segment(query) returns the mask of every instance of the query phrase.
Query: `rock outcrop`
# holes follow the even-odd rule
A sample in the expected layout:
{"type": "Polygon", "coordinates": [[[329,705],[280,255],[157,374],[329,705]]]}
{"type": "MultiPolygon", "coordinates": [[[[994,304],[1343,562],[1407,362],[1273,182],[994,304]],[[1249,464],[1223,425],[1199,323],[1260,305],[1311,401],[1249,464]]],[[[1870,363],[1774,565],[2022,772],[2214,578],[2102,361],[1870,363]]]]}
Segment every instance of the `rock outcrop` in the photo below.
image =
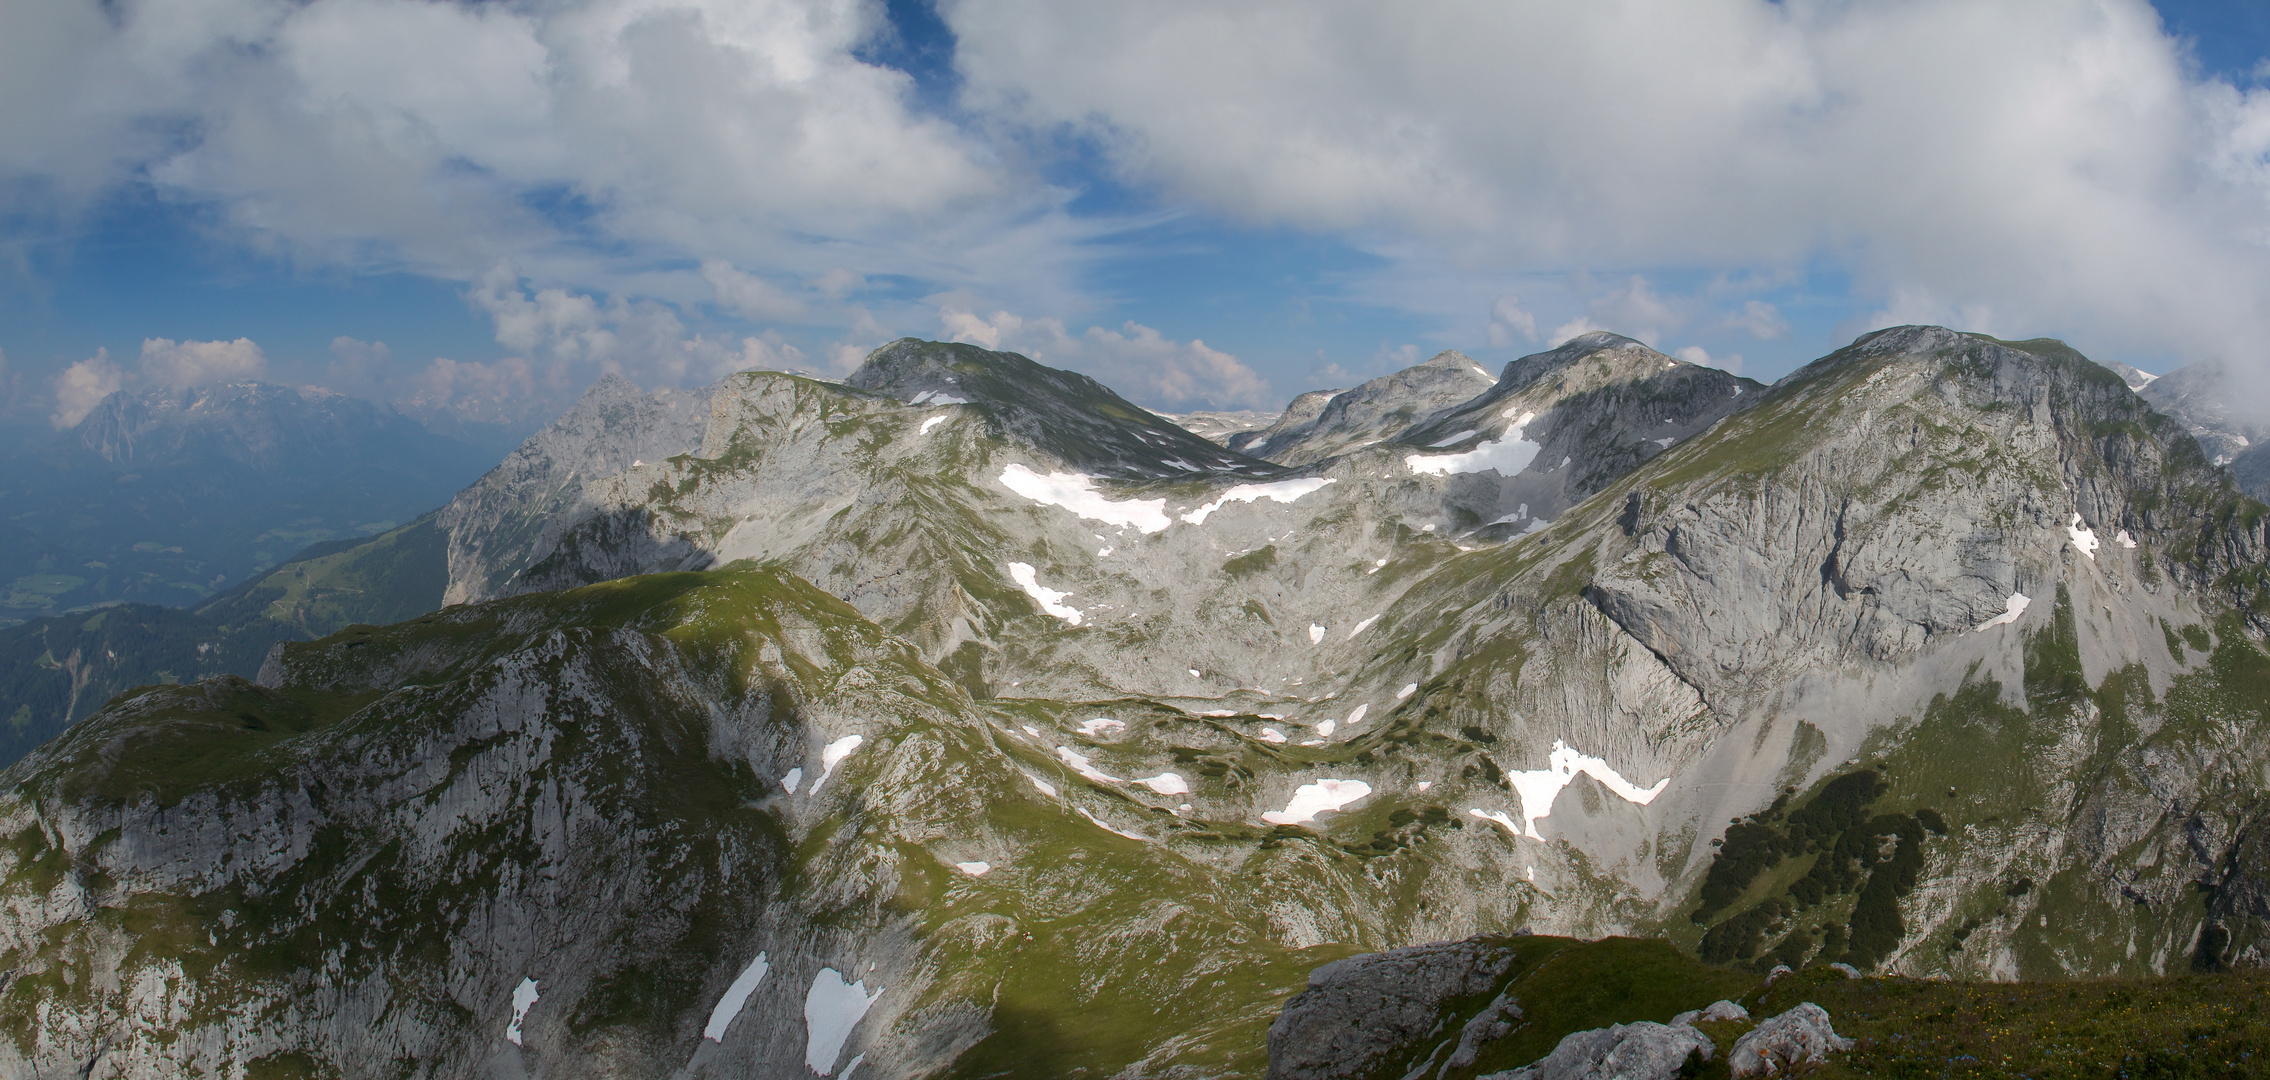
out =
{"type": "Polygon", "coordinates": [[[1408,1056],[1430,1036],[1440,1035],[1443,1012],[1454,1000],[1491,991],[1516,956],[1504,939],[1479,938],[1409,947],[1355,957],[1316,968],[1304,990],[1288,1002],[1269,1030],[1269,1080],[1342,1080],[1374,1074],[1399,1056],[1408,1056]]]}
{"type": "Polygon", "coordinates": [[[1727,1055],[1728,1065],[1734,1077],[1781,1075],[1796,1067],[1826,1062],[1828,1053],[1850,1051],[1854,1042],[1836,1035],[1828,1012],[1817,1004],[1805,1002],[1783,1013],[1767,1019],[1739,1038],[1727,1055]]]}
{"type": "Polygon", "coordinates": [[[1732,1001],[1720,1000],[1701,1009],[1683,1012],[1675,1016],[1671,1022],[1672,1026],[1692,1026],[1698,1023],[1733,1021],[1748,1021],[1751,1014],[1742,1006],[1732,1001]]]}
{"type": "Polygon", "coordinates": [[[1567,1034],[1550,1055],[1529,1066],[1489,1075],[1485,1080],[1674,1080],[1692,1054],[1708,1061],[1716,1053],[1711,1039],[1692,1028],[1644,1021],[1567,1034]]]}

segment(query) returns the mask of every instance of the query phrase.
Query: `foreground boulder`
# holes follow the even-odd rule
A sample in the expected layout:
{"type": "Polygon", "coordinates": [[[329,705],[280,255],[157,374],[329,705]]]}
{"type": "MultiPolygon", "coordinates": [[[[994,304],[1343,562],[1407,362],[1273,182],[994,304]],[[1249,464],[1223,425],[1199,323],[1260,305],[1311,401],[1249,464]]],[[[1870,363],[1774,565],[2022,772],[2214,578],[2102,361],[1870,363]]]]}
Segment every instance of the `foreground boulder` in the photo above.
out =
{"type": "Polygon", "coordinates": [[[1491,1075],[1483,1080],[1672,1080],[1690,1056],[1698,1054],[1706,1061],[1715,1054],[1711,1040],[1691,1027],[1643,1021],[1572,1033],[1564,1037],[1550,1055],[1530,1065],[1491,1075]]]}
{"type": "Polygon", "coordinates": [[[1311,973],[1307,989],[1289,1001],[1269,1031],[1269,1080],[1332,1080],[1370,1075],[1389,1059],[1438,1031],[1447,1004],[1492,990],[1514,961],[1514,951],[1493,938],[1475,938],[1416,946],[1353,957],[1319,967],[1311,973]]]}
{"type": "Polygon", "coordinates": [[[1805,1002],[1781,1014],[1768,1019],[1739,1039],[1728,1056],[1730,1071],[1737,1077],[1779,1074],[1794,1066],[1822,1063],[1829,1052],[1849,1051],[1854,1041],[1836,1035],[1827,1011],[1817,1004],[1805,1002]]]}

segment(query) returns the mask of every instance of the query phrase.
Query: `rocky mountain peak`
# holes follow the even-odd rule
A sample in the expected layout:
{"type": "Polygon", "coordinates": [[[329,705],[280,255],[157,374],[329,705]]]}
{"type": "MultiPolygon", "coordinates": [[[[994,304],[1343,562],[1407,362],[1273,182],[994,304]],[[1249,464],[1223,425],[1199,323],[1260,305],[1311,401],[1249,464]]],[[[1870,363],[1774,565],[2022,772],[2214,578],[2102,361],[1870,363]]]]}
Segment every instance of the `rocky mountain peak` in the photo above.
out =
{"type": "Polygon", "coordinates": [[[1449,349],[1424,362],[1328,397],[1313,419],[1278,429],[1249,445],[1249,452],[1284,465],[1300,466],[1391,438],[1440,411],[1476,397],[1497,381],[1484,367],[1461,352],[1449,349]]]}
{"type": "Polygon", "coordinates": [[[1273,422],[1260,429],[1236,433],[1224,440],[1224,444],[1231,449],[1250,453],[1258,446],[1281,439],[1289,440],[1293,432],[1307,428],[1320,416],[1331,400],[1344,391],[1336,388],[1304,392],[1296,396],[1273,422]]]}
{"type": "Polygon", "coordinates": [[[1508,364],[1493,391],[1496,398],[1518,393],[1549,379],[1561,380],[1563,393],[1583,392],[1613,382],[1642,378],[1656,370],[1683,363],[1657,351],[1632,338],[1606,331],[1596,331],[1577,336],[1550,350],[1521,357],[1508,364]],[[1587,359],[1596,362],[1582,369],[1576,365],[1587,359]]]}
{"type": "Polygon", "coordinates": [[[849,387],[885,395],[914,406],[976,406],[988,410],[1006,432],[1039,445],[1080,471],[1114,478],[1147,479],[1224,469],[1260,473],[1276,471],[1270,463],[1234,453],[1132,403],[1087,375],[1045,366],[1019,354],[989,350],[970,344],[931,342],[906,337],[879,348],[844,383],[849,387]]]}

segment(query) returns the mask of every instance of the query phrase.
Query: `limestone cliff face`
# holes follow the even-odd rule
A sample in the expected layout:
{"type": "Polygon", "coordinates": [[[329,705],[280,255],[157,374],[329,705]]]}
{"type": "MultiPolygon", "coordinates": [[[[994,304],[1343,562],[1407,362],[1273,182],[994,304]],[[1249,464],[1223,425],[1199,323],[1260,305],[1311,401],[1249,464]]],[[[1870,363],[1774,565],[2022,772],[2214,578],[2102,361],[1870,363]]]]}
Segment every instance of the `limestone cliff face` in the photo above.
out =
{"type": "Polygon", "coordinates": [[[1257,1074],[1267,1024],[1315,966],[1348,953],[1512,931],[1654,934],[1737,963],[1859,961],[1902,972],[2041,976],[2260,961],[2268,921],[2254,793],[2270,772],[2265,511],[2116,376],[2061,347],[1910,327],[1874,334],[1767,389],[1600,334],[1472,379],[1474,395],[1402,426],[1392,384],[1328,416],[1379,438],[1292,467],[1219,448],[1075,379],[1042,379],[979,350],[898,342],[851,386],[752,371],[691,400],[608,385],[449,508],[452,596],[488,600],[280,650],[259,680],[152,689],[119,701],[0,776],[0,1031],[0,1072],[149,1076],[264,1066],[356,1076],[835,1075],[1241,1075],[1257,1074]]]}
{"type": "Polygon", "coordinates": [[[513,576],[557,542],[558,530],[584,516],[584,485],[619,474],[646,461],[659,461],[697,446],[707,421],[708,393],[660,389],[649,395],[618,375],[603,376],[567,414],[532,437],[493,470],[452,499],[442,510],[437,524],[449,538],[450,577],[445,603],[463,603],[515,592],[513,576]]]}

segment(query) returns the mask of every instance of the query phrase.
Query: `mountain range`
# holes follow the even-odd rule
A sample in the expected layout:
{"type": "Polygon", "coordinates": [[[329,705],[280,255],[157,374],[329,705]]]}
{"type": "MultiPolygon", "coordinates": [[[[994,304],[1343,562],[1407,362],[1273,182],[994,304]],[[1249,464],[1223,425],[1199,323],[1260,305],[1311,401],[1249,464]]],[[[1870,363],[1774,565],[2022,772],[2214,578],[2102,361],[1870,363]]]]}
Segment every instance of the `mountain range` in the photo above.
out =
{"type": "MultiPolygon", "coordinates": [[[[1081,376],[972,346],[900,340],[841,382],[749,371],[699,391],[645,391],[612,379],[436,511],[373,539],[314,554],[190,613],[239,656],[268,641],[258,672],[125,692],[9,767],[0,797],[0,1070],[25,1074],[973,1076],[1259,1076],[1271,1019],[1317,966],[1352,954],[1487,933],[1654,936],[1711,965],[1829,965],[1926,976],[2045,979],[2262,963],[2270,905],[2260,838],[2270,686],[2270,512],[2201,443],[2211,419],[2172,417],[2128,378],[2063,345],[1903,326],[1870,334],[1768,386],[1596,332],[1488,372],[1456,352],[1346,391],[1304,396],[1269,423],[1210,417],[1201,436],[1081,376]]],[[[1484,1046],[1413,1075],[1472,1077],[1491,1059],[1484,1046]]]]}
{"type": "Polygon", "coordinates": [[[369,536],[414,519],[484,472],[495,460],[477,448],[433,433],[384,406],[312,387],[238,383],[186,390],[116,391],[47,447],[0,462],[0,565],[19,568],[0,595],[0,617],[13,621],[122,601],[171,606],[190,606],[263,572],[315,543],[369,536]]]}

